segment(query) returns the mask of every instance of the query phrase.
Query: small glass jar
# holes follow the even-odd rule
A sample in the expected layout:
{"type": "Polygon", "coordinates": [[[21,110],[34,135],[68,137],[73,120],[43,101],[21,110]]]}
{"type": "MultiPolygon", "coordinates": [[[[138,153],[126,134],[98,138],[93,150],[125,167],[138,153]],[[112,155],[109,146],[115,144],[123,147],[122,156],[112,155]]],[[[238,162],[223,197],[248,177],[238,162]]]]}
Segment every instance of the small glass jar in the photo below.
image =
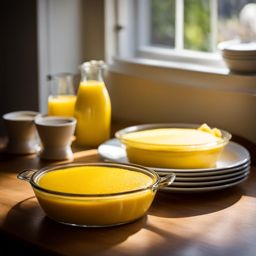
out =
{"type": "Polygon", "coordinates": [[[50,76],[50,94],[48,98],[48,115],[51,116],[65,116],[70,117],[74,116],[74,109],[76,100],[76,96],[74,90],[74,75],[73,75],[69,73],[59,73],[61,74],[57,74],[50,76]]]}

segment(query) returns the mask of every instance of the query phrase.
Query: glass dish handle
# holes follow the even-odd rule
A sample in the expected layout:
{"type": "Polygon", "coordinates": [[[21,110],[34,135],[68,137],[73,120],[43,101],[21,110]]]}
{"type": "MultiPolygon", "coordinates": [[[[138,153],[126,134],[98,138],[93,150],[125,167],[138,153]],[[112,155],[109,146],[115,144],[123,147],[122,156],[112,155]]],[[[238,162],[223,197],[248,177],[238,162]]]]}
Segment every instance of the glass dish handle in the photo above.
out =
{"type": "Polygon", "coordinates": [[[37,170],[33,170],[34,169],[30,170],[24,170],[20,172],[17,176],[17,178],[22,180],[29,181],[30,181],[33,175],[36,171],[37,170]]]}
{"type": "Polygon", "coordinates": [[[153,191],[158,189],[161,188],[166,187],[170,185],[174,182],[176,176],[175,173],[171,173],[163,177],[161,177],[159,182],[153,186],[153,191]]]}

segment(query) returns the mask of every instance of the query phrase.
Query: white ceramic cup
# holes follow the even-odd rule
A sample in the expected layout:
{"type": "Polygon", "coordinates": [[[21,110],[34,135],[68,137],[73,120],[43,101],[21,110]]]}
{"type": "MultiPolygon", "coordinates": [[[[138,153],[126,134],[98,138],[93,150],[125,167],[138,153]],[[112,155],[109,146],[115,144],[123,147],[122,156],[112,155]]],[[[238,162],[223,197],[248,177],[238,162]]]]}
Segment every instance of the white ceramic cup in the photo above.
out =
{"type": "Polygon", "coordinates": [[[3,115],[3,118],[7,132],[8,138],[7,146],[6,147],[6,151],[13,154],[32,154],[38,152],[40,148],[39,141],[35,125],[34,124],[35,117],[40,113],[32,111],[17,111],[15,112],[11,112],[3,115]]]}
{"type": "Polygon", "coordinates": [[[38,116],[35,120],[35,124],[40,138],[42,147],[40,153],[40,158],[50,160],[73,160],[73,153],[71,147],[72,139],[75,129],[76,123],[76,119],[71,117],[49,116],[38,116]]]}

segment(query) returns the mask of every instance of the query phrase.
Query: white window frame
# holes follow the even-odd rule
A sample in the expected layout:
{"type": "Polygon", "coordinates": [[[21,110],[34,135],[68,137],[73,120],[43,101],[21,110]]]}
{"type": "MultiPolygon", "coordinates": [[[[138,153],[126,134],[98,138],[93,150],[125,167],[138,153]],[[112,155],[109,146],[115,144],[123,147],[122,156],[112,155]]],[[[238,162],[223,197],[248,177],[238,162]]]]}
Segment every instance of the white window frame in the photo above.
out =
{"type": "Polygon", "coordinates": [[[173,61],[183,63],[191,63],[206,65],[212,67],[223,67],[225,66],[221,58],[220,53],[216,52],[217,32],[217,20],[218,18],[217,13],[218,9],[217,0],[210,0],[211,12],[210,22],[211,26],[211,48],[212,52],[210,53],[188,50],[184,49],[184,0],[175,0],[175,45],[174,49],[167,49],[162,47],[150,46],[149,47],[150,29],[146,21],[150,20],[150,12],[148,9],[148,0],[141,0],[136,2],[137,7],[140,11],[139,20],[139,36],[137,50],[136,55],[137,57],[153,59],[158,60],[162,60],[173,61]]]}
{"type": "MultiPolygon", "coordinates": [[[[150,18],[149,1],[147,0],[142,0],[135,2],[136,8],[140,10],[140,15],[138,15],[139,19],[139,48],[144,48],[142,47],[149,44],[150,33],[149,22],[150,18]]],[[[175,0],[175,50],[178,51],[184,50],[184,0],[175,0]]],[[[210,0],[210,6],[211,14],[210,18],[211,34],[211,40],[210,45],[212,52],[216,51],[217,33],[218,5],[217,0],[210,0]]],[[[153,52],[155,47],[152,47],[153,52]]]]}
{"type": "MultiPolygon", "coordinates": [[[[183,15],[176,15],[175,44],[175,49],[166,49],[161,47],[149,46],[150,30],[147,20],[149,20],[150,11],[148,9],[148,0],[110,0],[105,1],[106,19],[106,42],[112,42],[106,45],[106,50],[109,59],[109,55],[115,56],[123,59],[136,57],[157,60],[162,60],[195,64],[199,64],[206,65],[210,67],[220,67],[224,68],[225,66],[219,53],[208,53],[183,49],[183,22],[184,18],[183,15]],[[135,22],[138,21],[138,33],[135,28],[135,22]],[[135,13],[135,16],[129,17],[129,13],[135,13]],[[138,9],[141,10],[139,16],[136,13],[138,9]],[[111,54],[109,54],[109,48],[112,44],[111,54]],[[117,49],[112,49],[114,44],[117,49]],[[112,22],[112,30],[110,31],[111,24],[112,22]],[[115,38],[115,43],[113,42],[113,38],[115,38]]],[[[211,25],[212,37],[211,42],[213,51],[216,51],[217,18],[217,0],[210,0],[213,11],[211,13],[211,25]]],[[[176,0],[176,13],[183,14],[184,4],[184,0],[176,0]]]]}

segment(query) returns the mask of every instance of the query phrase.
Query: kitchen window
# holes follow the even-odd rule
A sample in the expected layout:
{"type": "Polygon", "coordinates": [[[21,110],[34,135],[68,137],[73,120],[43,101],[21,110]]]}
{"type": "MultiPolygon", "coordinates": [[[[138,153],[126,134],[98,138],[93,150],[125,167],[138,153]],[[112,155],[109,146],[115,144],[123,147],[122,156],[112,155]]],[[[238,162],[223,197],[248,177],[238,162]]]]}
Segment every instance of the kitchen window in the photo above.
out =
{"type": "MultiPolygon", "coordinates": [[[[222,69],[222,73],[227,73],[224,63],[217,49],[217,44],[222,41],[240,38],[247,40],[256,39],[256,1],[240,0],[136,0],[132,1],[126,0],[116,0],[114,3],[114,8],[112,20],[115,24],[114,38],[116,46],[109,56],[113,56],[123,59],[140,59],[166,61],[170,64],[174,62],[180,66],[186,68],[198,69],[197,65],[203,65],[203,70],[207,65],[211,71],[211,67],[222,69]]],[[[107,6],[111,1],[106,1],[107,6]]]]}

